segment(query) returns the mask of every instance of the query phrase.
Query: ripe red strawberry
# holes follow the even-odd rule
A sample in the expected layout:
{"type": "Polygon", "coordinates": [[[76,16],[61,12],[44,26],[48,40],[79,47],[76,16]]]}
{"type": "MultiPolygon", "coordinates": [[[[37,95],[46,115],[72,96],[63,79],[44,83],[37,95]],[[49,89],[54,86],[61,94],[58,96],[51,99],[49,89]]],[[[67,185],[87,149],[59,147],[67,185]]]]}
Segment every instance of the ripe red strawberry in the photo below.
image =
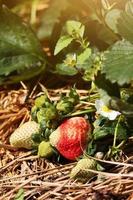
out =
{"type": "Polygon", "coordinates": [[[66,158],[70,160],[76,160],[76,158],[83,154],[83,152],[86,147],[87,142],[88,142],[89,135],[90,129],[91,131],[90,125],[85,118],[81,117],[74,117],[69,119],[68,119],[63,122],[50,136],[50,142],[52,146],[56,147],[56,148],[59,152],[62,155],[66,158]]]}

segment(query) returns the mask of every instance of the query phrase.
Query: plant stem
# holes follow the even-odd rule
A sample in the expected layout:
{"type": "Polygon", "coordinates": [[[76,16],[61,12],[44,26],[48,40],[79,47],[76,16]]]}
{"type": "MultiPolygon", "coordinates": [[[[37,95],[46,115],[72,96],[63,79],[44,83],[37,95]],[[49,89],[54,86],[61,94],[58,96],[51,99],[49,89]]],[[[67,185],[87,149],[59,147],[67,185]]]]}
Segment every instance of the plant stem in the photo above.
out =
{"type": "Polygon", "coordinates": [[[118,128],[121,118],[121,116],[120,116],[116,125],[114,134],[113,147],[115,147],[116,146],[116,142],[118,130],[118,128]]]}
{"type": "Polygon", "coordinates": [[[89,113],[97,111],[93,108],[90,109],[81,111],[78,111],[67,115],[64,116],[67,117],[68,117],[80,115],[89,113]]]}

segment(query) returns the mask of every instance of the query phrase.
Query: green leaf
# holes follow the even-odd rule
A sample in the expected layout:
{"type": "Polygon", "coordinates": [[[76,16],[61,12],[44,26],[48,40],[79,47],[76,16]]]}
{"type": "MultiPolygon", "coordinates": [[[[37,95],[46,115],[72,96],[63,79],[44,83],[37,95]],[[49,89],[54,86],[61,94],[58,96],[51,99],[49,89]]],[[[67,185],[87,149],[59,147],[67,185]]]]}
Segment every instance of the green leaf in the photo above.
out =
{"type": "Polygon", "coordinates": [[[3,8],[0,8],[0,84],[4,82],[17,82],[21,80],[25,80],[37,75],[44,70],[45,66],[45,58],[39,42],[35,35],[29,26],[23,22],[22,22],[20,18],[5,7],[1,7],[3,8]],[[30,72],[32,71],[33,73],[30,72]]]}
{"type": "Polygon", "coordinates": [[[94,139],[94,140],[98,140],[103,138],[109,135],[111,135],[111,133],[110,128],[113,132],[113,129],[109,127],[101,127],[94,129],[93,135],[94,139]]]}
{"type": "Polygon", "coordinates": [[[127,138],[127,132],[125,128],[126,127],[123,127],[120,123],[118,126],[117,139],[120,140],[126,140],[127,138]]]}
{"type": "Polygon", "coordinates": [[[88,152],[86,153],[93,156],[95,154],[97,146],[96,145],[93,141],[92,139],[88,144],[87,149],[86,151],[88,152]]]}
{"type": "Polygon", "coordinates": [[[111,45],[118,40],[118,36],[111,30],[106,26],[105,26],[102,24],[99,25],[98,34],[98,38],[109,45],[111,45]]]}
{"type": "Polygon", "coordinates": [[[118,9],[113,9],[111,10],[106,14],[105,19],[106,24],[108,25],[110,29],[111,29],[116,33],[118,33],[117,27],[118,19],[120,16],[121,11],[118,9]]]}
{"type": "Polygon", "coordinates": [[[124,38],[132,43],[133,43],[133,14],[129,13],[127,13],[123,11],[123,13],[122,11],[119,20],[118,18],[117,29],[119,34],[124,38]]]}
{"type": "Polygon", "coordinates": [[[90,57],[92,52],[90,48],[86,48],[81,54],[77,56],[77,68],[79,64],[80,66],[80,68],[84,68],[85,63],[90,57]]]}
{"type": "Polygon", "coordinates": [[[58,74],[72,76],[77,74],[78,73],[76,69],[73,67],[66,66],[63,62],[62,64],[57,64],[56,67],[56,71],[58,74]]]}
{"type": "Polygon", "coordinates": [[[104,57],[103,65],[103,69],[102,72],[105,73],[107,79],[109,79],[112,83],[116,82],[120,85],[122,85],[126,83],[131,83],[129,82],[133,80],[133,46],[130,42],[126,41],[119,41],[115,43],[109,51],[105,52],[104,57]]]}
{"type": "Polygon", "coordinates": [[[85,28],[85,27],[81,22],[70,20],[72,21],[67,21],[66,26],[67,33],[72,36],[74,32],[77,33],[78,33],[78,34],[82,39],[84,34],[85,28]]]}
{"type": "Polygon", "coordinates": [[[62,50],[70,44],[73,40],[73,38],[67,35],[63,36],[61,36],[58,41],[55,48],[54,55],[56,55],[62,50]]]}
{"type": "MultiPolygon", "coordinates": [[[[103,138],[107,136],[111,136],[114,135],[116,124],[116,122],[113,123],[115,124],[111,124],[110,126],[105,126],[99,127],[94,129],[93,134],[94,140],[98,140],[103,138]]],[[[127,137],[127,132],[125,128],[126,127],[124,127],[120,124],[118,125],[117,140],[125,140],[127,137]]]]}
{"type": "Polygon", "coordinates": [[[21,187],[21,189],[19,189],[18,193],[16,195],[14,200],[24,200],[24,191],[21,187]]]}
{"type": "Polygon", "coordinates": [[[52,0],[54,1],[50,1],[50,4],[47,10],[45,10],[44,15],[43,14],[41,25],[38,32],[38,37],[41,39],[43,39],[51,36],[53,29],[55,25],[55,24],[59,22],[59,19],[63,10],[67,9],[68,5],[69,7],[69,2],[66,0],[52,0]]]}

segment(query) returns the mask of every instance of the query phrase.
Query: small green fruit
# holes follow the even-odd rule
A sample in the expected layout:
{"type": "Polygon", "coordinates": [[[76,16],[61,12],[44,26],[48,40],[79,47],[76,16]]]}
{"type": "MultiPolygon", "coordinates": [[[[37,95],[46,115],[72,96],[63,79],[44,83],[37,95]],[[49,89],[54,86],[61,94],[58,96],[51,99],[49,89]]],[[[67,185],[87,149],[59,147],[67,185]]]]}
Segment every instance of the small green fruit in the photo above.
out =
{"type": "Polygon", "coordinates": [[[43,94],[45,95],[42,95],[36,98],[35,101],[35,106],[38,108],[40,108],[45,105],[46,102],[49,102],[49,100],[47,96],[48,95],[43,94]]]}
{"type": "Polygon", "coordinates": [[[62,100],[58,102],[56,106],[56,109],[59,111],[64,113],[65,114],[70,113],[73,109],[74,108],[73,103],[69,101],[62,100]]]}
{"type": "Polygon", "coordinates": [[[52,156],[54,152],[52,146],[51,148],[50,142],[43,141],[39,144],[38,151],[38,156],[47,158],[52,156]]]}

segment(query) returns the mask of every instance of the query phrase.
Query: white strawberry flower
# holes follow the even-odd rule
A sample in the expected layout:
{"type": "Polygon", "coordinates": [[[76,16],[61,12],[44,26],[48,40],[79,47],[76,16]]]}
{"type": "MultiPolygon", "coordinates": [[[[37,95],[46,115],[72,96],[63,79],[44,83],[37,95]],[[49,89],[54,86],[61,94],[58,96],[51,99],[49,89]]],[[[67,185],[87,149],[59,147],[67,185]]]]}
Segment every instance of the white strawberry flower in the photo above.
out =
{"type": "Polygon", "coordinates": [[[102,100],[96,100],[95,102],[95,106],[97,110],[96,113],[102,115],[104,117],[106,117],[110,120],[115,120],[117,116],[119,116],[121,113],[117,111],[109,109],[104,103],[102,100]]]}

